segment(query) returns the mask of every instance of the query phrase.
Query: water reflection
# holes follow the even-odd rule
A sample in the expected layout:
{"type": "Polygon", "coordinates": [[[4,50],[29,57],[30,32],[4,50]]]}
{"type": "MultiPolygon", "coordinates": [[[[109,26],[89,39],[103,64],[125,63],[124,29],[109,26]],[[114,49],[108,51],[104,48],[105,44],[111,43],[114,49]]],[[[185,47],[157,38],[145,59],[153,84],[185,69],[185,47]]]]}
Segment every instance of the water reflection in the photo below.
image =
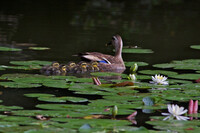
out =
{"type": "Polygon", "coordinates": [[[7,44],[12,42],[12,39],[15,34],[17,31],[18,25],[19,23],[20,15],[16,15],[4,14],[1,12],[0,13],[0,44],[7,44]]]}

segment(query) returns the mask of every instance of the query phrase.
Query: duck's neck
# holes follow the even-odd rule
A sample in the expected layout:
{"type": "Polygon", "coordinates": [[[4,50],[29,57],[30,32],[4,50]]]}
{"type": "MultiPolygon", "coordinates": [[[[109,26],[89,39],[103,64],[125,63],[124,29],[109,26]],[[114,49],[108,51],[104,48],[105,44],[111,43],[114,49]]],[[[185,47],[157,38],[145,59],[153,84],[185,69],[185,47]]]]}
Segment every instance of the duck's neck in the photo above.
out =
{"type": "Polygon", "coordinates": [[[122,45],[123,47],[122,42],[120,42],[120,45],[115,46],[115,56],[119,58],[122,58],[122,53],[121,55],[122,51],[122,45]]]}

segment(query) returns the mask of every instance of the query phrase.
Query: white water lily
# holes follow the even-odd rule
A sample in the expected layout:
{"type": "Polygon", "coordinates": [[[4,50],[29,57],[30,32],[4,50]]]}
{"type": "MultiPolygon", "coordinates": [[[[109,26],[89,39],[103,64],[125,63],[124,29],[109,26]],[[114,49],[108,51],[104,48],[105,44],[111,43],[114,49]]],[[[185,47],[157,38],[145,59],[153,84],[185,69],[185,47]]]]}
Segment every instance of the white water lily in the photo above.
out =
{"type": "Polygon", "coordinates": [[[170,113],[162,113],[162,115],[166,115],[167,117],[162,120],[167,120],[171,117],[176,118],[178,120],[186,120],[190,118],[183,116],[180,116],[184,114],[189,110],[185,109],[184,111],[184,107],[180,107],[177,105],[171,104],[173,105],[169,104],[168,105],[168,112],[170,113]]]}
{"type": "Polygon", "coordinates": [[[156,73],[155,78],[153,75],[152,78],[153,81],[150,81],[150,83],[161,85],[168,85],[168,81],[166,81],[167,79],[168,78],[162,75],[157,75],[156,73]]]}
{"type": "Polygon", "coordinates": [[[128,79],[131,80],[136,81],[137,78],[136,78],[135,74],[129,74],[128,79]]]}

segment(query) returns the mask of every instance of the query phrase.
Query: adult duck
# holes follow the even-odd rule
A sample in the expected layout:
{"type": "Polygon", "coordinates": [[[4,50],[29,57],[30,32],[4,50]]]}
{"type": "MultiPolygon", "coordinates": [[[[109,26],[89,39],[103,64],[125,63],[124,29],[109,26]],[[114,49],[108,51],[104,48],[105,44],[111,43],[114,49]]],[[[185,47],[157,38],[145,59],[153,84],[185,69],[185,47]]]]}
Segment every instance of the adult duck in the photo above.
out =
{"type": "Polygon", "coordinates": [[[91,61],[97,61],[99,63],[99,67],[100,71],[107,71],[122,72],[126,69],[124,63],[123,59],[122,58],[122,53],[123,43],[122,39],[120,35],[115,35],[114,37],[113,35],[111,42],[108,44],[112,44],[114,46],[115,50],[115,54],[114,56],[101,53],[97,52],[88,52],[80,54],[81,57],[91,61]]]}

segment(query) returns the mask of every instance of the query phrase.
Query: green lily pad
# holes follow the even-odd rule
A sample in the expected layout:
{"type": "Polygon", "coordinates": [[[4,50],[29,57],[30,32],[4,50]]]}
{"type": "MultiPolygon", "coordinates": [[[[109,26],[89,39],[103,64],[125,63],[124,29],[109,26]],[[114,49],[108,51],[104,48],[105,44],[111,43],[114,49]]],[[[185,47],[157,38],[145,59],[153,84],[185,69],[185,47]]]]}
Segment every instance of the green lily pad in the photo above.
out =
{"type": "MultiPolygon", "coordinates": [[[[37,115],[41,115],[49,117],[61,117],[65,119],[67,119],[66,116],[69,115],[71,117],[81,117],[86,116],[86,114],[79,112],[73,112],[75,111],[64,109],[66,110],[53,110],[49,109],[51,110],[22,110],[12,111],[13,114],[19,116],[27,116],[31,117],[29,116],[35,117],[37,115]]],[[[50,105],[53,106],[53,105],[54,104],[50,105]]]]}
{"type": "Polygon", "coordinates": [[[36,60],[32,60],[30,61],[10,61],[11,64],[18,65],[32,66],[43,65],[49,65],[53,62],[47,61],[42,61],[36,60]]]}
{"type": "Polygon", "coordinates": [[[38,84],[25,83],[13,82],[0,82],[0,85],[5,87],[6,88],[28,88],[39,87],[42,85],[38,84]]]}
{"type": "Polygon", "coordinates": [[[50,81],[44,82],[43,81],[43,86],[55,88],[69,88],[70,86],[71,85],[65,82],[67,81],[57,80],[51,80],[53,81],[48,82],[50,81]]]}
{"type": "Polygon", "coordinates": [[[200,49],[200,45],[191,45],[190,48],[195,49],[200,49]]]}
{"type": "Polygon", "coordinates": [[[157,64],[153,65],[153,67],[162,68],[170,68],[174,67],[174,65],[169,63],[164,63],[162,64],[157,64]]]}
{"type": "Polygon", "coordinates": [[[34,50],[49,50],[51,48],[45,47],[29,47],[29,49],[34,50]]]}
{"type": "Polygon", "coordinates": [[[41,101],[52,102],[64,102],[68,101],[75,102],[85,102],[89,100],[85,98],[75,97],[70,97],[64,96],[66,97],[62,96],[64,97],[50,97],[46,96],[48,97],[40,97],[37,99],[41,101]]]}
{"type": "Polygon", "coordinates": [[[6,70],[3,66],[5,65],[0,65],[0,70],[6,70]]]}
{"type": "Polygon", "coordinates": [[[75,102],[85,102],[89,100],[87,98],[75,97],[66,97],[67,102],[68,101],[75,102]]]}
{"type": "Polygon", "coordinates": [[[39,93],[31,93],[27,94],[23,94],[27,97],[53,97],[54,95],[53,94],[49,94],[39,93]]]}
{"type": "Polygon", "coordinates": [[[49,78],[46,76],[34,74],[29,74],[19,73],[15,73],[13,74],[5,74],[1,75],[1,79],[6,79],[11,80],[21,78],[29,78],[27,77],[31,78],[35,77],[39,78],[40,77],[44,77],[49,78]]]}
{"type": "Polygon", "coordinates": [[[196,74],[188,73],[187,74],[183,74],[173,75],[168,76],[170,77],[180,79],[186,79],[191,80],[195,80],[200,78],[200,74],[196,74]]]}
{"type": "Polygon", "coordinates": [[[66,102],[67,97],[38,97],[38,100],[48,102],[66,102]]]}
{"type": "Polygon", "coordinates": [[[69,110],[74,109],[72,110],[77,109],[84,109],[88,107],[86,105],[82,105],[68,104],[39,104],[35,106],[42,109],[60,110],[69,110]]]}
{"type": "Polygon", "coordinates": [[[125,66],[129,67],[135,64],[136,63],[137,63],[138,66],[147,66],[149,64],[145,62],[123,62],[125,63],[125,66]]]}
{"type": "Polygon", "coordinates": [[[154,52],[150,49],[146,49],[134,48],[130,49],[132,48],[130,48],[128,49],[123,49],[122,52],[125,53],[152,53],[154,52]]]}
{"type": "MultiPolygon", "coordinates": [[[[86,123],[91,125],[91,127],[93,127],[95,129],[113,129],[113,127],[118,126],[128,125],[131,123],[126,120],[120,120],[104,119],[92,119],[88,120],[84,119],[68,119],[67,123],[60,125],[57,126],[61,126],[65,128],[67,127],[68,128],[73,128],[77,129],[78,127],[78,129],[83,125],[86,123]]],[[[52,120],[57,120],[56,118],[52,120]]]]}
{"type": "Polygon", "coordinates": [[[23,109],[23,107],[15,106],[8,106],[0,105],[0,111],[8,111],[15,110],[19,110],[23,109]]]}
{"type": "Polygon", "coordinates": [[[163,121],[162,119],[166,118],[162,116],[152,117],[150,118],[155,120],[153,121],[147,121],[146,123],[154,126],[155,129],[162,130],[166,132],[170,130],[172,132],[191,132],[189,131],[193,132],[193,131],[195,132],[199,130],[200,129],[199,126],[200,125],[198,120],[186,121],[170,120],[163,121]],[[195,129],[198,128],[198,130],[195,129]]]}
{"type": "Polygon", "coordinates": [[[157,64],[153,65],[154,67],[161,68],[172,68],[176,69],[191,70],[200,70],[200,67],[199,62],[200,64],[200,59],[186,59],[188,60],[176,61],[178,60],[173,61],[170,63],[157,64]]]}
{"type": "Polygon", "coordinates": [[[22,51],[22,49],[16,48],[3,47],[0,47],[0,51],[22,51]]]}
{"type": "Polygon", "coordinates": [[[2,65],[0,66],[1,68],[10,69],[17,69],[21,70],[19,69],[24,70],[29,70],[36,69],[40,69],[42,67],[32,66],[34,67],[24,66],[8,66],[2,65]]]}
{"type": "Polygon", "coordinates": [[[143,71],[139,71],[139,73],[153,75],[157,74],[170,75],[177,75],[178,73],[177,72],[162,70],[141,70],[143,71]]]}

